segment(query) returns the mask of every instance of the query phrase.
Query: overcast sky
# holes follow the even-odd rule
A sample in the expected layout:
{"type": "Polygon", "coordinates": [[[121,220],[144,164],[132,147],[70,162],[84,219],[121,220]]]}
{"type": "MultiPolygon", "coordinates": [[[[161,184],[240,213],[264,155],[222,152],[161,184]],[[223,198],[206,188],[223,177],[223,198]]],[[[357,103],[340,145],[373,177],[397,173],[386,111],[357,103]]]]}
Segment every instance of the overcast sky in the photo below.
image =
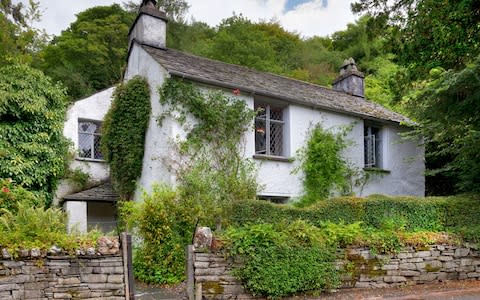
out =
{"type": "MultiPolygon", "coordinates": [[[[242,14],[249,19],[254,21],[263,20],[277,20],[286,30],[297,32],[303,37],[309,37],[315,35],[323,36],[331,34],[336,31],[345,29],[347,23],[352,23],[356,19],[350,11],[350,4],[353,0],[187,0],[190,5],[188,19],[194,18],[195,20],[205,22],[212,26],[217,26],[222,19],[232,16],[233,13],[242,14]]],[[[39,0],[43,12],[42,21],[37,27],[44,28],[48,33],[57,35],[75,20],[76,14],[90,7],[115,3],[121,4],[123,0],[68,0],[64,1],[56,0],[39,0]]]]}

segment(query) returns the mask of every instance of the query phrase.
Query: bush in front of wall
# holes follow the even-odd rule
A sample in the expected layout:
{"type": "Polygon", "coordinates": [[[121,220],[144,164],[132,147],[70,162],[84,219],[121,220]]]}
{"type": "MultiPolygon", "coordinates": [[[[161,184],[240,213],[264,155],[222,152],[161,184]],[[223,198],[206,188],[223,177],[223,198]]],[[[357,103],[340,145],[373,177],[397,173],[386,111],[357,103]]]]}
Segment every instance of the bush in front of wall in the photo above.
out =
{"type": "Polygon", "coordinates": [[[142,241],[134,251],[133,264],[135,277],[143,282],[155,284],[174,284],[182,281],[185,277],[184,271],[185,259],[184,248],[191,242],[196,223],[197,207],[191,203],[183,202],[177,192],[166,186],[155,185],[150,195],[145,192],[141,202],[123,202],[119,210],[122,224],[126,225],[127,229],[140,237],[142,241]]]}
{"type": "MultiPolygon", "coordinates": [[[[329,221],[336,223],[343,222],[349,224],[361,221],[365,226],[380,227],[388,220],[397,220],[402,223],[402,227],[408,231],[420,231],[425,230],[432,231],[453,230],[480,225],[480,197],[476,195],[461,195],[446,197],[415,197],[372,195],[366,198],[350,197],[339,197],[319,202],[311,206],[303,208],[298,208],[286,205],[280,205],[258,200],[248,201],[237,201],[233,203],[231,223],[239,225],[250,223],[290,222],[299,219],[307,220],[318,227],[322,222],[329,221]]],[[[471,230],[467,235],[472,236],[471,230]]]]}
{"type": "Polygon", "coordinates": [[[115,189],[123,199],[129,199],[132,197],[136,187],[136,181],[141,174],[143,161],[145,137],[151,110],[150,99],[150,91],[147,81],[143,78],[136,76],[124,84],[119,85],[114,92],[112,105],[105,118],[101,142],[102,152],[110,167],[110,171],[113,183],[115,189]]]}
{"type": "Polygon", "coordinates": [[[244,284],[246,288],[256,295],[262,295],[271,298],[278,298],[302,292],[314,291],[319,293],[323,290],[336,288],[340,284],[339,275],[334,264],[335,258],[334,243],[329,243],[319,229],[303,221],[297,221],[289,226],[282,224],[260,224],[229,228],[223,235],[227,254],[231,256],[239,256],[244,258],[244,265],[235,267],[234,273],[244,284]]]}
{"type": "Polygon", "coordinates": [[[45,200],[40,196],[26,189],[19,185],[10,178],[4,179],[0,179],[0,210],[5,209],[10,212],[16,212],[19,202],[24,202],[29,203],[30,206],[37,206],[45,204],[45,200]]]}
{"type": "Polygon", "coordinates": [[[14,209],[0,211],[0,247],[8,249],[9,253],[15,257],[20,249],[31,249],[35,248],[45,252],[53,246],[57,246],[71,254],[75,253],[75,249],[90,247],[94,247],[97,240],[101,233],[97,231],[92,231],[83,235],[73,232],[67,234],[66,220],[67,216],[60,208],[45,208],[41,206],[34,207],[27,197],[16,202],[14,209]]]}

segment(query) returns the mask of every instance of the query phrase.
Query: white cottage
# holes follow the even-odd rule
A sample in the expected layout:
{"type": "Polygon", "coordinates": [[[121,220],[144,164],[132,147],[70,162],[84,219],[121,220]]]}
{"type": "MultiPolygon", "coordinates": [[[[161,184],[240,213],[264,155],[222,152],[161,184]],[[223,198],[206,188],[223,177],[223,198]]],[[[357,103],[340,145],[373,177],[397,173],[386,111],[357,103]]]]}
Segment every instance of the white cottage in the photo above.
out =
{"type": "MultiPolygon", "coordinates": [[[[419,141],[403,140],[400,134],[410,129],[404,125],[411,122],[406,118],[364,98],[364,75],[358,71],[353,59],[346,60],[332,89],[297,80],[200,57],[166,48],[166,32],[167,20],[164,14],[155,8],[155,0],[143,1],[138,17],[130,30],[128,59],[125,81],[139,75],[147,79],[151,90],[152,115],[147,129],[142,174],[139,180],[138,198],[140,189],[150,190],[153,184],[160,182],[175,184],[175,177],[166,164],[167,158],[174,154],[170,141],[184,134],[182,126],[173,120],[166,120],[159,126],[155,119],[163,112],[159,97],[158,88],[171,76],[187,79],[205,89],[219,89],[229,93],[237,89],[241,91],[239,96],[251,108],[264,108],[265,114],[256,119],[256,129],[245,136],[245,156],[253,159],[258,165],[258,182],[265,187],[258,196],[282,201],[302,194],[302,174],[291,174],[298,162],[291,159],[305,143],[311,125],[321,122],[325,128],[354,124],[347,138],[353,142],[344,155],[358,168],[374,168],[382,171],[383,175],[368,183],[362,190],[363,195],[378,194],[424,196],[424,150],[419,141]]],[[[73,140],[79,150],[77,160],[73,163],[101,181],[108,180],[108,169],[98,149],[98,141],[101,135],[101,123],[111,101],[112,88],[79,101],[70,108],[65,128],[65,135],[73,140]]],[[[71,223],[79,223],[81,231],[106,219],[113,223],[113,213],[105,203],[113,203],[115,199],[108,183],[96,188],[67,196],[65,190],[57,196],[63,198],[64,208],[70,215],[71,223]]]]}

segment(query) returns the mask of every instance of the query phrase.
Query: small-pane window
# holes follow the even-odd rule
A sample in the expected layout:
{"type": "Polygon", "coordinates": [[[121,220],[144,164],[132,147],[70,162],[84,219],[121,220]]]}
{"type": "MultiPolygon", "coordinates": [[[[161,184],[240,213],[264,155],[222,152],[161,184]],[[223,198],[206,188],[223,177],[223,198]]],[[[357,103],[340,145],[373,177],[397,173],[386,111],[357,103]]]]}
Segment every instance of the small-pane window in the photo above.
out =
{"type": "Polygon", "coordinates": [[[103,156],[100,150],[101,128],[101,122],[93,121],[79,121],[78,127],[79,131],[78,130],[79,153],[79,157],[84,158],[100,160],[103,160],[103,156]]]}
{"type": "Polygon", "coordinates": [[[364,147],[365,167],[380,168],[382,167],[382,142],[380,134],[380,128],[372,126],[364,126],[364,147]]]}
{"type": "Polygon", "coordinates": [[[280,156],[284,155],[283,142],[284,136],[284,130],[283,109],[266,104],[260,103],[255,103],[255,110],[257,111],[257,115],[255,119],[255,153],[265,155],[280,156]]]}

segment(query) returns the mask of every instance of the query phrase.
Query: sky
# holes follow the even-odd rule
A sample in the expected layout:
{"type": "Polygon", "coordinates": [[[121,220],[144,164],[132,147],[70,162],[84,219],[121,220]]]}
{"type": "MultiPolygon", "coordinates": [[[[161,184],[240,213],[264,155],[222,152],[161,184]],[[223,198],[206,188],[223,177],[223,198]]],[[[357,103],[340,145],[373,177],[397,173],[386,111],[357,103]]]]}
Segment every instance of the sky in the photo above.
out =
{"type": "MultiPolygon", "coordinates": [[[[187,16],[187,20],[203,21],[212,26],[218,25],[224,19],[236,14],[241,14],[253,21],[263,20],[267,21],[274,20],[279,22],[286,30],[298,33],[301,37],[325,36],[346,28],[346,24],[354,22],[357,18],[350,12],[350,3],[354,0],[187,0],[190,6],[187,16]]],[[[39,0],[42,12],[42,21],[35,26],[43,28],[50,34],[58,35],[74,21],[76,14],[90,7],[115,3],[121,4],[123,0],[76,0],[72,1],[48,0],[39,0]]]]}

